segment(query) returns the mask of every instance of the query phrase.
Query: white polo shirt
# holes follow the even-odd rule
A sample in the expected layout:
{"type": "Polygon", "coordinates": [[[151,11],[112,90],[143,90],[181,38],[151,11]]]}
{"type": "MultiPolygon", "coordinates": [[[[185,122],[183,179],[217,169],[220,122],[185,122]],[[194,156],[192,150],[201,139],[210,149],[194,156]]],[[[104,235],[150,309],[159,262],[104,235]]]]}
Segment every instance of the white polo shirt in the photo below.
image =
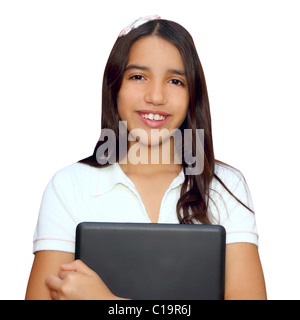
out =
{"type": "MultiPolygon", "coordinates": [[[[77,224],[84,221],[150,223],[145,207],[138,192],[133,183],[125,174],[118,163],[100,169],[81,163],[76,163],[62,169],[55,174],[48,184],[44,192],[42,200],[37,224],[34,234],[33,252],[41,250],[57,250],[75,253],[75,232],[77,224]]],[[[219,224],[224,226],[226,230],[226,243],[246,242],[258,245],[258,238],[255,219],[255,215],[233,198],[221,185],[215,178],[211,185],[211,199],[209,209],[209,215],[214,224],[219,224]]],[[[232,192],[245,204],[253,210],[251,198],[248,187],[242,174],[237,170],[220,165],[216,165],[215,172],[232,192]]],[[[178,176],[171,183],[162,200],[159,215],[158,223],[179,223],[176,212],[176,205],[180,195],[181,186],[184,181],[183,169],[178,176]]]]}

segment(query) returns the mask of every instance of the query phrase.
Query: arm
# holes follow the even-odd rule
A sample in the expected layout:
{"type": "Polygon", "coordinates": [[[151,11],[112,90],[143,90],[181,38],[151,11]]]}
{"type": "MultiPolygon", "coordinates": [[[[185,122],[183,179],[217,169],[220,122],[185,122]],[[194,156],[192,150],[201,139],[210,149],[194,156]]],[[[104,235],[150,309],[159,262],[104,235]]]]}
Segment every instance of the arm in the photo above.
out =
{"type": "Polygon", "coordinates": [[[52,275],[57,275],[60,270],[60,266],[63,264],[72,262],[74,259],[74,254],[66,252],[60,251],[39,251],[36,252],[28,283],[25,299],[34,300],[51,300],[50,291],[46,284],[46,280],[47,276],[52,275]]]}
{"type": "Polygon", "coordinates": [[[85,265],[82,261],[78,260],[74,261],[74,254],[65,252],[55,251],[39,251],[36,254],[28,284],[26,295],[26,299],[56,299],[54,300],[63,299],[79,300],[86,299],[121,299],[113,295],[98,275],[92,270],[85,265]]]}
{"type": "Polygon", "coordinates": [[[264,278],[257,247],[256,245],[248,243],[234,243],[226,245],[225,293],[225,300],[258,300],[267,298],[264,278]]]}

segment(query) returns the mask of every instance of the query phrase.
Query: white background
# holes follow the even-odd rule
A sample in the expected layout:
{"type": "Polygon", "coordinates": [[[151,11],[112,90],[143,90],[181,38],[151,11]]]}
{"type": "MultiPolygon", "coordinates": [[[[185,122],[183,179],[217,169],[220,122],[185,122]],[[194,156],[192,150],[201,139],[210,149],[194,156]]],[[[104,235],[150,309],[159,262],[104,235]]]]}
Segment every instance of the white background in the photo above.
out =
{"type": "Polygon", "coordinates": [[[57,170],[91,154],[99,136],[101,111],[101,84],[104,67],[113,44],[119,32],[132,21],[141,16],[157,13],[164,18],[179,22],[193,35],[206,76],[211,106],[215,152],[217,158],[238,168],[244,173],[252,194],[260,237],[260,253],[265,275],[269,299],[299,299],[299,272],[300,268],[299,247],[300,222],[299,205],[299,157],[298,129],[300,102],[299,86],[300,64],[299,32],[300,28],[298,1],[286,0],[278,1],[258,0],[155,1],[129,1],[53,0],[19,1],[9,0],[0,2],[0,100],[1,120],[0,225],[0,299],[23,299],[33,258],[32,249],[32,239],[43,191],[48,181],[57,170]]]}

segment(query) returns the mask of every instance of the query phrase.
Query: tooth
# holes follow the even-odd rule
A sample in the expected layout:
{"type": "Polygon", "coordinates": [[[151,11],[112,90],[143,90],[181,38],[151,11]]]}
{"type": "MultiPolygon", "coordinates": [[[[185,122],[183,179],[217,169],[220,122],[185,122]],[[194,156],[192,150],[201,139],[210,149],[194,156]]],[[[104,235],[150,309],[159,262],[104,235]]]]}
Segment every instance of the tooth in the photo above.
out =
{"type": "Polygon", "coordinates": [[[156,121],[160,120],[164,120],[166,118],[163,116],[158,115],[160,114],[154,114],[154,115],[150,113],[151,114],[141,114],[142,117],[148,119],[156,121]]]}

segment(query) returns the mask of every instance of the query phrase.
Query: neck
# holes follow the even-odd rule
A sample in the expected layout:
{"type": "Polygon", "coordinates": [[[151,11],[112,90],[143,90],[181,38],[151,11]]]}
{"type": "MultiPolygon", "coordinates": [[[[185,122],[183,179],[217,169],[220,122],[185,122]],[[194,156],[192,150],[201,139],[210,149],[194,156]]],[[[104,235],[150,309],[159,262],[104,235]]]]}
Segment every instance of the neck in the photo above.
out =
{"type": "Polygon", "coordinates": [[[155,145],[146,145],[136,141],[129,141],[128,151],[126,155],[119,163],[125,173],[148,174],[152,174],[159,173],[163,171],[174,172],[179,173],[182,167],[176,152],[174,152],[174,145],[173,141],[169,141],[155,145]]]}

